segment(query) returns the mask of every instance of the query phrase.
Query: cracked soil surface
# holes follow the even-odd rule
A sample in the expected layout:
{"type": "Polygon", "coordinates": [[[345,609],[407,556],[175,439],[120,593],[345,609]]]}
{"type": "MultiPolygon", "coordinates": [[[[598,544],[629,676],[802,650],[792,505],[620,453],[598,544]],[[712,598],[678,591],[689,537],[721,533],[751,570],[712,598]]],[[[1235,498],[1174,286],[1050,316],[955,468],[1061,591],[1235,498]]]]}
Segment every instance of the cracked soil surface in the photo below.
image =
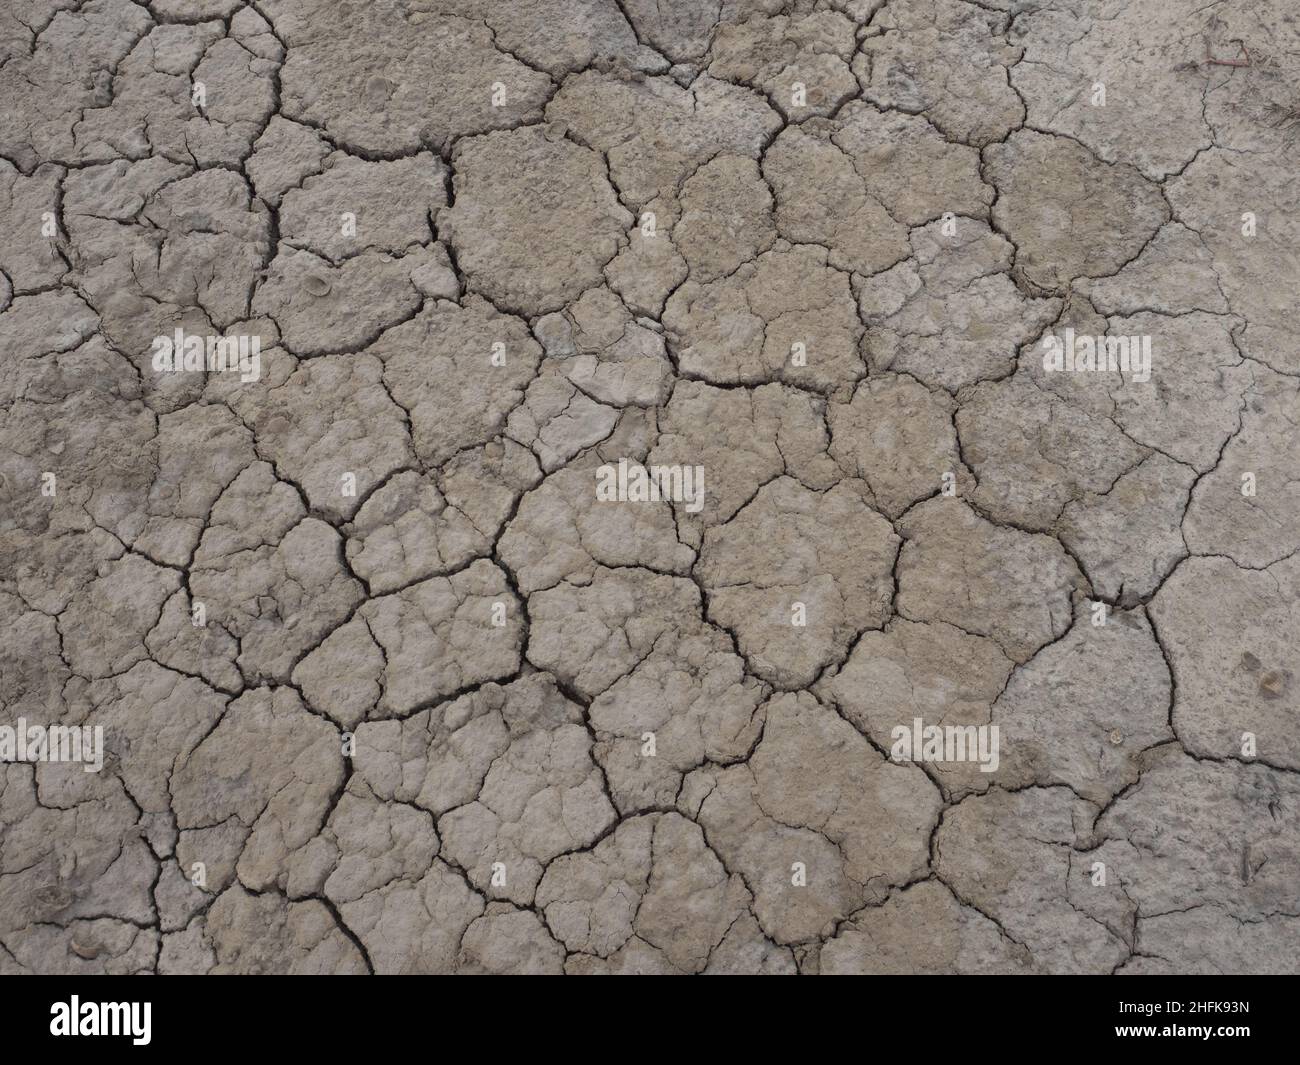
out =
{"type": "Polygon", "coordinates": [[[1300,11],[1288,0],[9,0],[0,7],[0,739],[39,725],[101,730],[102,767],[0,751],[0,973],[1295,973],[1300,955],[1300,337],[1290,325],[1300,283],[1300,11]],[[993,740],[993,760],[899,753],[914,725],[993,740]],[[697,472],[650,502],[598,495],[609,470],[697,472]],[[1064,372],[1044,355],[1052,337],[1098,338],[1102,368],[1064,372]],[[1105,365],[1105,337],[1149,340],[1149,375],[1105,365]],[[219,336],[261,352],[255,374],[205,362],[219,336]],[[173,369],[157,352],[197,337],[201,358],[173,369]]]}

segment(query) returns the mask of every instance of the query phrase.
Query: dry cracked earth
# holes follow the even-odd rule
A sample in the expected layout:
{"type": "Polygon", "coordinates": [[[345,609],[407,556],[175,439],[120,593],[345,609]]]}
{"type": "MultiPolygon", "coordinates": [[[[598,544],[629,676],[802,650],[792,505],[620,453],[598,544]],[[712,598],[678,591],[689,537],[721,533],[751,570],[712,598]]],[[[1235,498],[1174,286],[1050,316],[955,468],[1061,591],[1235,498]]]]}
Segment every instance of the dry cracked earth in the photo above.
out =
{"type": "Polygon", "coordinates": [[[1300,343],[1290,319],[1300,287],[1300,16],[1291,0],[107,0],[7,0],[0,16],[0,667],[0,971],[20,973],[1120,973],[1297,971],[1300,945],[1300,343]],[[86,740],[80,763],[31,738],[52,725],[86,740]]]}

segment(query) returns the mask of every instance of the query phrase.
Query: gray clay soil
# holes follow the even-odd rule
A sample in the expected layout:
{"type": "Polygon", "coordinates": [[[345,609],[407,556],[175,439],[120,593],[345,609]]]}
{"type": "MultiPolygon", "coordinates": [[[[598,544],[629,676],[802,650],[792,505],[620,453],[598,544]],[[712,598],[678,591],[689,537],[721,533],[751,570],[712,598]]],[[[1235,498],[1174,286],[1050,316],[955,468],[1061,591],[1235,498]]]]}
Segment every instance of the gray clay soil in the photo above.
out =
{"type": "Polygon", "coordinates": [[[1300,960],[1300,333],[1300,11],[1289,0],[8,0],[0,6],[0,746],[0,973],[398,973],[1295,972],[1300,960]],[[41,757],[30,728],[86,737],[82,759],[41,757]]]}

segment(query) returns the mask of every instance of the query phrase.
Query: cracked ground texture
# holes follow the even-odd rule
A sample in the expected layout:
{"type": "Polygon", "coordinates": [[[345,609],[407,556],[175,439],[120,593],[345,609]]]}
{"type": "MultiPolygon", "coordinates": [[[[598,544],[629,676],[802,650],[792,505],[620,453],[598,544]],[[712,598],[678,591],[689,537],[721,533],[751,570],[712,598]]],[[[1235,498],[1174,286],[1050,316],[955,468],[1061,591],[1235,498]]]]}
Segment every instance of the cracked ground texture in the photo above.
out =
{"type": "Polygon", "coordinates": [[[1292,323],[1300,278],[1300,14],[1288,0],[312,0],[5,0],[0,28],[0,722],[102,728],[103,769],[10,755],[0,766],[0,973],[1192,973],[1297,971],[1300,945],[1300,343],[1292,323]],[[1065,333],[1152,338],[1151,375],[1051,372],[1040,342],[1065,333]],[[898,757],[894,729],[933,724],[999,728],[999,766],[898,757]],[[703,500],[598,501],[602,466],[701,467],[703,500]],[[158,368],[154,342],[176,332],[255,339],[260,372],[158,368]]]}

